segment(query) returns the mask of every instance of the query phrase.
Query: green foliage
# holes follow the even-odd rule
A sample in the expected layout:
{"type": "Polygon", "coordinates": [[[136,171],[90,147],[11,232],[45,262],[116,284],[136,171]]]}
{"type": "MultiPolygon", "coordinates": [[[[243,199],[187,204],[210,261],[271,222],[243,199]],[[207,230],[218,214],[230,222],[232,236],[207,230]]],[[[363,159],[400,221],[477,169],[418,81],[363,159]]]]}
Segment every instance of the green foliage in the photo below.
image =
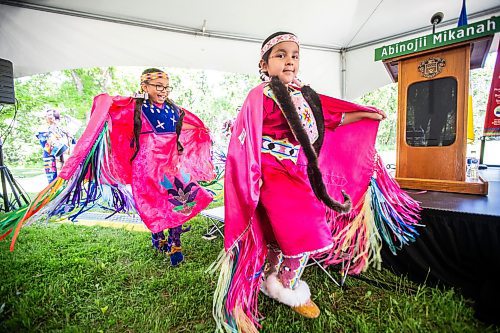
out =
{"type": "Polygon", "coordinates": [[[90,69],[75,69],[62,71],[63,78],[60,82],[60,86],[56,96],[57,100],[57,107],[63,109],[64,113],[76,118],[85,122],[86,115],[90,110],[92,104],[92,100],[95,95],[105,92],[109,92],[109,83],[113,80],[114,68],[92,68],[90,69]]]}
{"type": "MultiPolygon", "coordinates": [[[[35,136],[35,132],[44,122],[44,111],[49,108],[59,109],[62,113],[73,117],[86,124],[94,95],[106,92],[112,95],[129,95],[138,90],[140,73],[144,68],[126,67],[108,67],[104,68],[72,69],[20,78],[15,80],[16,97],[19,102],[15,123],[5,141],[5,135],[15,111],[13,106],[6,105],[0,113],[0,132],[4,141],[4,151],[7,164],[20,165],[37,165],[41,167],[41,149],[35,136]]],[[[221,125],[224,121],[235,117],[238,108],[243,102],[248,91],[260,82],[258,76],[202,70],[174,69],[165,70],[170,74],[171,84],[174,88],[171,97],[175,102],[198,115],[212,131],[215,142],[223,145],[227,139],[220,135],[221,125]]],[[[395,150],[397,115],[397,84],[390,84],[367,94],[358,99],[358,103],[372,105],[384,110],[388,116],[388,120],[381,123],[377,141],[378,150],[395,150]]],[[[475,129],[477,139],[481,134],[493,68],[493,61],[488,61],[485,68],[472,71],[470,83],[474,101],[475,129]]],[[[84,130],[84,124],[78,134],[84,130]]]]}
{"type": "Polygon", "coordinates": [[[45,122],[45,110],[52,108],[58,109],[62,115],[68,115],[86,123],[87,114],[90,110],[93,97],[99,93],[108,91],[109,82],[113,81],[114,69],[90,68],[92,69],[75,69],[36,75],[15,80],[16,99],[19,101],[16,114],[13,106],[6,106],[0,116],[0,129],[3,135],[15,114],[14,130],[10,132],[5,141],[4,150],[7,164],[20,165],[29,165],[36,164],[41,166],[41,148],[35,136],[37,131],[45,122]]]}
{"type": "MultiPolygon", "coordinates": [[[[93,97],[104,92],[114,95],[130,95],[139,89],[139,78],[142,68],[127,67],[121,68],[108,67],[104,68],[72,69],[20,78],[15,80],[16,97],[19,102],[14,127],[5,140],[4,149],[7,165],[37,165],[41,168],[41,149],[35,136],[36,131],[45,123],[44,111],[53,108],[60,110],[62,115],[67,115],[77,119],[86,124],[92,104],[93,97]]],[[[243,101],[249,90],[259,82],[258,76],[199,70],[168,69],[174,89],[170,97],[178,104],[197,114],[212,130],[217,141],[223,139],[216,137],[224,120],[235,117],[237,108],[243,101]]],[[[0,133],[4,136],[15,113],[14,106],[6,105],[0,115],[0,133]]],[[[77,136],[85,129],[83,124],[77,136]]]]}
{"type": "Polygon", "coordinates": [[[387,115],[387,119],[381,122],[377,137],[377,147],[380,151],[387,150],[394,150],[396,145],[397,111],[398,96],[397,85],[393,83],[380,88],[368,93],[356,100],[356,103],[373,106],[384,111],[387,115]]]}
{"type": "Polygon", "coordinates": [[[235,118],[237,112],[237,108],[241,106],[248,92],[260,82],[257,75],[226,73],[198,70],[170,69],[169,72],[174,90],[171,95],[173,101],[198,115],[211,130],[216,142],[222,142],[224,139],[220,136],[222,123],[226,120],[235,118]]]}
{"type": "MultiPolygon", "coordinates": [[[[31,226],[23,229],[13,254],[8,251],[9,242],[0,242],[0,332],[214,332],[215,326],[211,312],[213,294],[217,284],[217,277],[205,272],[223,247],[221,237],[213,241],[202,240],[201,235],[206,232],[207,220],[196,218],[190,222],[194,229],[182,236],[186,262],[179,268],[170,267],[165,257],[155,255],[150,246],[150,234],[102,227],[88,227],[69,224],[55,224],[31,226]]],[[[385,271],[372,270],[363,275],[364,280],[349,277],[343,290],[336,287],[317,266],[306,268],[303,277],[311,287],[314,299],[322,310],[321,316],[315,320],[302,318],[287,307],[260,294],[259,309],[264,316],[262,332],[494,332],[473,318],[472,309],[469,303],[452,290],[442,290],[413,285],[404,278],[385,271]]]]}
{"type": "Polygon", "coordinates": [[[489,95],[493,72],[494,61],[496,57],[490,56],[484,68],[477,69],[470,72],[470,89],[473,99],[474,128],[475,136],[476,142],[482,135],[484,127],[484,121],[486,112],[486,108],[489,95]]]}

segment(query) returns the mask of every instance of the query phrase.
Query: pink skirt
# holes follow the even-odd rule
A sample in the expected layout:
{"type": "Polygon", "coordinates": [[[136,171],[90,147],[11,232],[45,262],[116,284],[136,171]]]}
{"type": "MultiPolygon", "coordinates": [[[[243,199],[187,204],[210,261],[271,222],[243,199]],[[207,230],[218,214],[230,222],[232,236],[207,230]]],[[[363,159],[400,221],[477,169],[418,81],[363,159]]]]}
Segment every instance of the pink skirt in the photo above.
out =
{"type": "Polygon", "coordinates": [[[317,253],[328,250],[333,244],[331,232],[326,220],[326,206],[316,198],[307,176],[306,165],[296,165],[290,160],[279,161],[273,156],[267,153],[262,153],[262,177],[263,183],[261,188],[258,212],[261,219],[265,238],[268,243],[276,243],[285,256],[292,257],[299,256],[306,253],[317,253]]]}
{"type": "Polygon", "coordinates": [[[212,196],[198,184],[194,176],[193,165],[186,160],[184,155],[177,154],[176,137],[175,133],[166,135],[156,135],[151,133],[141,135],[140,139],[141,147],[132,165],[132,190],[137,210],[142,220],[153,233],[179,226],[195,216],[209,205],[212,200],[212,196]]]}

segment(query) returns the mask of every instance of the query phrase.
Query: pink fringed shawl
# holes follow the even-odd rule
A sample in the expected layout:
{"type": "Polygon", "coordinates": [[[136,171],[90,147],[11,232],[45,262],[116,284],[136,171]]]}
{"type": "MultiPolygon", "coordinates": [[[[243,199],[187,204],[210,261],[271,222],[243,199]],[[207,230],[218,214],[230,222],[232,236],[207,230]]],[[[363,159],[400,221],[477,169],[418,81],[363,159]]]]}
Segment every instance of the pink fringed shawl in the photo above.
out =
{"type": "MultiPolygon", "coordinates": [[[[111,147],[112,173],[114,178],[125,184],[131,184],[132,168],[130,161],[135,148],[131,145],[133,137],[133,118],[135,101],[132,97],[110,96],[106,94],[100,94],[94,98],[90,120],[74,151],[64,166],[60,174],[61,178],[67,180],[76,172],[82,161],[89,153],[106,122],[109,122],[109,133],[111,147]]],[[[209,131],[201,120],[196,115],[183,108],[185,113],[184,124],[192,125],[188,128],[183,128],[180,140],[184,147],[183,158],[191,169],[193,178],[197,180],[212,180],[214,175],[210,152],[211,142],[209,131]]]]}
{"type": "Polygon", "coordinates": [[[175,134],[162,136],[141,135],[140,155],[131,164],[134,149],[131,144],[133,136],[133,118],[135,101],[132,97],[111,96],[102,93],[94,98],[91,119],[75,148],[74,152],[65,164],[59,176],[38,195],[29,206],[16,215],[16,220],[10,219],[2,222],[7,230],[4,237],[15,227],[15,231],[11,246],[12,250],[21,226],[46,216],[68,215],[78,208],[80,210],[72,215],[72,219],[98,200],[102,201],[113,210],[128,212],[134,209],[138,211],[143,221],[153,233],[182,224],[207,206],[212,200],[212,196],[195,182],[212,180],[214,176],[211,154],[211,139],[208,130],[200,119],[186,110],[180,140],[185,149],[182,155],[177,153],[175,134]],[[133,196],[128,189],[127,184],[132,184],[133,196]]]}
{"type": "MultiPolygon", "coordinates": [[[[227,252],[221,256],[219,263],[221,270],[218,287],[214,299],[214,315],[218,328],[224,328],[229,332],[237,328],[245,332],[255,332],[258,322],[257,297],[260,285],[260,277],[267,250],[256,209],[259,199],[259,180],[261,176],[261,164],[263,84],[250,91],[234,124],[226,164],[225,189],[225,248],[227,252]]],[[[379,121],[365,119],[358,122],[339,127],[334,130],[326,128],[324,141],[319,158],[319,164],[328,193],[338,201],[342,200],[341,189],[350,195],[355,208],[348,214],[341,215],[330,211],[327,218],[334,237],[334,247],[328,252],[328,264],[336,264],[344,260],[353,261],[350,273],[358,273],[365,269],[378,248],[373,249],[369,243],[369,238],[375,228],[373,219],[369,212],[372,199],[369,189],[374,182],[373,177],[378,174],[383,184],[378,192],[385,194],[403,205],[400,216],[408,218],[408,224],[415,224],[418,217],[418,204],[405,195],[388,175],[378,159],[375,148],[375,142],[379,121]]],[[[320,95],[325,121],[335,112],[350,112],[357,111],[378,112],[375,108],[363,106],[320,95]]],[[[390,225],[396,235],[401,229],[399,225],[390,225]]],[[[386,209],[387,203],[383,197],[382,210],[386,209]]],[[[305,160],[304,156],[299,156],[299,160],[305,160]]]]}

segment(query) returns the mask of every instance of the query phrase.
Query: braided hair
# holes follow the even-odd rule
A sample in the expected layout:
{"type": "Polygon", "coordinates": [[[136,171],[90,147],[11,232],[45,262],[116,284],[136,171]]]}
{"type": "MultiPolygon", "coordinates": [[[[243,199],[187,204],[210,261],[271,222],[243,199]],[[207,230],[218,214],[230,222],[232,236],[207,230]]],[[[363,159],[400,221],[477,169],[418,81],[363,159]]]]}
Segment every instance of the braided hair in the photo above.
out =
{"type": "MultiPolygon", "coordinates": [[[[273,92],[294,135],[303,149],[308,162],[307,169],[308,178],[315,196],[327,206],[335,211],[342,213],[350,211],[352,205],[350,197],[343,191],[344,204],[339,202],[330,197],[326,189],[321,172],[319,168],[318,159],[324,138],[325,129],[323,112],[319,95],[313,89],[308,86],[303,86],[301,89],[302,95],[311,108],[316,121],[319,137],[314,143],[311,143],[302,125],[289,94],[288,88],[275,76],[269,78],[268,73],[264,72],[259,64],[262,81],[269,81],[269,85],[273,92]]],[[[296,35],[286,32],[278,32],[271,35],[263,42],[262,47],[275,37],[285,34],[296,35]]],[[[262,54],[262,61],[268,63],[272,48],[262,54]]]]}
{"type": "MultiPolygon", "coordinates": [[[[134,110],[134,127],[133,132],[134,136],[132,144],[135,148],[134,153],[130,161],[133,161],[137,155],[140,149],[140,142],[139,138],[141,133],[142,127],[142,106],[145,100],[145,97],[136,97],[135,100],[136,100],[134,110]]],[[[179,139],[180,137],[183,121],[184,116],[185,114],[184,110],[175,105],[175,103],[169,98],[167,98],[166,103],[170,106],[179,111],[179,119],[176,125],[175,131],[177,136],[177,148],[179,153],[182,153],[184,149],[179,139]]],[[[158,72],[165,73],[165,72],[159,69],[155,68],[149,68],[144,70],[141,75],[158,72]]],[[[148,81],[143,81],[144,83],[148,83],[148,81]]],[[[143,92],[141,87],[141,93],[143,92]]]]}

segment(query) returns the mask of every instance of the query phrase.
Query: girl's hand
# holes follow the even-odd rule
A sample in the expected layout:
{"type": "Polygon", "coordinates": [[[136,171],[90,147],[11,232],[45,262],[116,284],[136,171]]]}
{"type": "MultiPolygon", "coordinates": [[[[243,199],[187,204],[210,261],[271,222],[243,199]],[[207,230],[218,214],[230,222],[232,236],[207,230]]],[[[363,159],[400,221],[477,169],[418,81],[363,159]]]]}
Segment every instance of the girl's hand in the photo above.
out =
{"type": "Polygon", "coordinates": [[[375,120],[381,121],[387,118],[387,116],[384,111],[380,110],[377,110],[377,112],[372,112],[367,114],[367,118],[375,120]]]}
{"type": "Polygon", "coordinates": [[[382,110],[378,110],[378,114],[382,116],[383,117],[379,120],[385,120],[387,117],[386,113],[382,110]]]}
{"type": "Polygon", "coordinates": [[[365,118],[374,120],[379,121],[386,119],[386,115],[382,110],[374,109],[373,108],[374,112],[364,111],[359,111],[349,112],[345,113],[345,116],[343,121],[342,124],[343,125],[349,124],[360,120],[365,118]]]}
{"type": "Polygon", "coordinates": [[[182,128],[184,130],[189,130],[196,129],[196,127],[188,123],[184,122],[183,121],[182,128]]]}

